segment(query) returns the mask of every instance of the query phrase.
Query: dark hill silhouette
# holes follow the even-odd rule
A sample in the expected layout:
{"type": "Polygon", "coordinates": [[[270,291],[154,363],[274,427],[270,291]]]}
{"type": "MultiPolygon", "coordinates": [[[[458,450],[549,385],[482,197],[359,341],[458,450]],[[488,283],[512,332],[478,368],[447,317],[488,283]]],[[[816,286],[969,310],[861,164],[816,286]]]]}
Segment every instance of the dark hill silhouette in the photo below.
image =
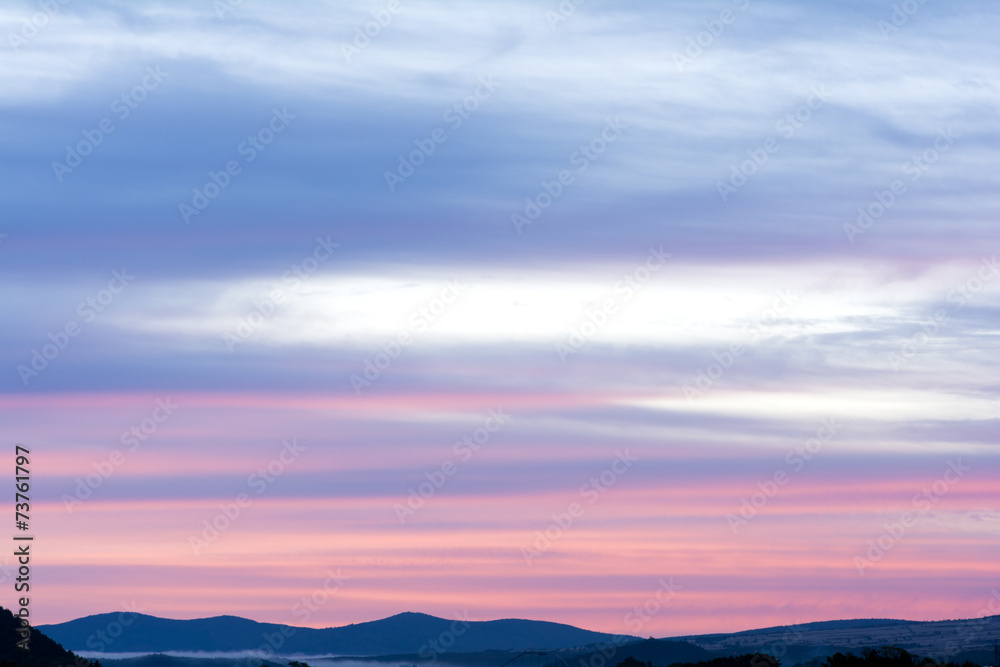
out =
{"type": "Polygon", "coordinates": [[[649,642],[633,637],[617,637],[560,624],[513,619],[464,623],[416,613],[405,613],[377,621],[327,629],[293,628],[230,616],[181,621],[138,615],[119,637],[103,648],[86,642],[118,619],[120,614],[99,615],[39,628],[70,649],[113,652],[240,651],[271,647],[268,636],[282,643],[277,652],[284,655],[398,656],[398,660],[378,660],[374,662],[416,664],[429,661],[432,656],[447,653],[447,662],[475,667],[495,667],[511,656],[489,655],[490,651],[520,651],[531,647],[559,650],[573,667],[579,667],[578,656],[584,657],[584,665],[614,665],[630,656],[639,662],[666,667],[676,662],[694,663],[722,656],[739,656],[753,651],[776,655],[785,666],[823,667],[824,659],[834,654],[895,645],[917,655],[932,657],[942,662],[971,660],[981,665],[992,664],[993,640],[1000,635],[1000,616],[925,622],[885,619],[860,619],[806,623],[723,634],[690,635],[649,642]],[[598,659],[595,652],[601,647],[618,645],[614,657],[598,659]],[[442,640],[435,654],[430,642],[442,640]]]}
{"type": "Polygon", "coordinates": [[[674,638],[684,640],[720,654],[740,654],[750,650],[775,654],[786,665],[807,664],[811,667],[821,667],[823,659],[838,653],[845,654],[894,645],[917,655],[926,656],[941,662],[963,662],[969,659],[981,665],[992,664],[993,639],[1000,637],[1000,616],[987,616],[978,618],[931,621],[913,621],[886,619],[861,619],[804,623],[800,625],[772,627],[727,634],[690,635],[674,638]]]}
{"type": "MultiPolygon", "coordinates": [[[[945,663],[936,661],[929,657],[922,658],[898,647],[882,647],[882,648],[863,651],[861,656],[850,653],[846,654],[838,653],[827,658],[824,667],[959,667],[959,664],[953,661],[945,663]]],[[[968,662],[961,665],[961,667],[979,667],[977,663],[968,662]]]]}
{"type": "MultiPolygon", "coordinates": [[[[105,667],[246,667],[250,664],[256,665],[256,662],[251,663],[245,658],[206,658],[178,657],[161,654],[153,654],[138,657],[115,659],[106,659],[104,663],[105,667]]],[[[284,661],[277,663],[263,659],[258,667],[286,667],[284,661]]]]}
{"type": "Polygon", "coordinates": [[[625,661],[636,661],[643,664],[650,663],[654,665],[665,666],[677,663],[686,663],[704,661],[714,658],[718,654],[686,642],[669,640],[651,639],[618,644],[613,646],[602,647],[598,650],[575,652],[568,662],[572,665],[610,665],[625,661]]]}
{"type": "Polygon", "coordinates": [[[41,626],[45,632],[71,649],[114,652],[147,652],[186,651],[225,652],[257,649],[263,645],[269,648],[280,642],[279,654],[330,654],[353,655],[416,654],[435,650],[430,644],[445,639],[438,647],[437,653],[477,652],[495,649],[510,650],[539,646],[556,649],[580,647],[613,640],[613,635],[588,631],[564,624],[516,619],[485,621],[453,621],[424,614],[408,612],[380,620],[327,629],[299,628],[257,622],[234,616],[226,616],[189,620],[174,620],[139,614],[128,614],[132,621],[121,635],[100,649],[95,634],[120,619],[118,613],[94,615],[60,624],[41,626]]]}
{"type": "Polygon", "coordinates": [[[718,657],[708,661],[702,661],[694,663],[675,663],[670,667],[780,667],[779,661],[775,658],[767,654],[756,653],[752,654],[748,654],[718,657]]]}
{"type": "Polygon", "coordinates": [[[66,650],[58,643],[47,636],[36,628],[32,628],[28,645],[29,651],[16,647],[22,638],[17,631],[20,627],[20,619],[7,609],[0,606],[0,667],[92,667],[90,662],[66,650]]]}

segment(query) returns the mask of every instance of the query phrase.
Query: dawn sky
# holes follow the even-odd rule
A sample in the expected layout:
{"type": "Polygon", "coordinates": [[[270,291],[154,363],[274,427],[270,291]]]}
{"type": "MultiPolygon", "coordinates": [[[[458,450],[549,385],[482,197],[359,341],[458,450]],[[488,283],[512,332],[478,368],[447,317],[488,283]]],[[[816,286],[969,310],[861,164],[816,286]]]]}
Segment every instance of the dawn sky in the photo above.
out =
{"type": "Polygon", "coordinates": [[[479,620],[520,616],[655,637],[841,618],[943,619],[981,616],[1000,585],[998,324],[1000,320],[1000,266],[997,262],[1000,16],[988,0],[638,2],[379,0],[361,2],[17,0],[0,7],[0,301],[3,311],[0,400],[4,437],[34,452],[35,623],[55,623],[130,606],[171,619],[233,614],[264,621],[326,628],[412,611],[479,620]],[[304,616],[301,605],[332,573],[343,579],[337,592],[304,616]]]}

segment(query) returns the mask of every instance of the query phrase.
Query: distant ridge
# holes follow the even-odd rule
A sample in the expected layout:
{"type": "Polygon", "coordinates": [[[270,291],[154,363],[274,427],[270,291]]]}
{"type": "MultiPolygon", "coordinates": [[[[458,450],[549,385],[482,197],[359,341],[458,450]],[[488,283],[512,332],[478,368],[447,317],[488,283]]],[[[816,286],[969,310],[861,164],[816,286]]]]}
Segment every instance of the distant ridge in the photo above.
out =
{"type": "MultiPolygon", "coordinates": [[[[432,662],[445,653],[450,663],[471,666],[501,664],[500,656],[486,654],[492,651],[520,651],[528,648],[558,650],[571,664],[600,664],[611,649],[615,660],[608,667],[630,657],[644,664],[667,665],[677,662],[693,663],[719,656],[739,655],[756,652],[782,654],[782,662],[789,667],[799,664],[817,667],[814,661],[838,652],[860,652],[866,647],[898,646],[918,655],[960,663],[967,659],[981,665],[991,664],[993,639],[1000,639],[1000,616],[942,621],[913,621],[880,618],[822,621],[725,633],[679,636],[653,641],[594,632],[563,624],[519,619],[484,621],[455,621],[410,611],[380,620],[327,629],[299,628],[258,622],[230,615],[191,620],[174,620],[130,613],[132,621],[115,639],[105,642],[99,634],[118,621],[120,614],[102,614],[38,628],[71,650],[104,653],[229,652],[265,649],[280,655],[382,656],[380,662],[414,664],[432,662]],[[597,650],[604,650],[605,657],[598,658],[597,650]]],[[[117,667],[152,667],[143,662],[117,667]]],[[[221,663],[197,667],[225,667],[221,663]]]]}
{"type": "Polygon", "coordinates": [[[259,649],[262,645],[283,654],[316,654],[367,655],[473,652],[492,650],[516,650],[533,646],[554,649],[566,649],[613,641],[614,635],[590,631],[559,623],[518,619],[483,621],[456,621],[419,613],[407,612],[383,619],[333,628],[319,629],[262,623],[235,616],[225,616],[188,620],[165,619],[143,614],[125,614],[130,621],[117,638],[109,638],[107,631],[108,626],[119,622],[120,613],[94,615],[59,624],[39,626],[49,635],[72,650],[115,653],[132,652],[157,653],[171,651],[229,652],[259,649]]]}
{"type": "Polygon", "coordinates": [[[962,663],[967,660],[980,665],[991,665],[993,641],[1000,639],[1000,616],[987,616],[978,618],[937,621],[913,621],[894,619],[858,619],[812,622],[795,625],[778,626],[737,632],[673,637],[710,650],[728,655],[757,651],[781,655],[784,665],[803,664],[832,655],[837,652],[861,654],[865,648],[896,646],[916,655],[933,658],[941,661],[962,663]]]}
{"type": "Polygon", "coordinates": [[[818,630],[853,629],[872,627],[878,627],[895,626],[914,623],[928,623],[926,622],[897,619],[850,619],[846,620],[817,621],[794,625],[773,626],[728,633],[713,633],[698,635],[686,635],[671,637],[671,639],[684,640],[699,638],[720,637],[724,636],[731,637],[759,634],[769,634],[794,628],[801,631],[818,630]]]}

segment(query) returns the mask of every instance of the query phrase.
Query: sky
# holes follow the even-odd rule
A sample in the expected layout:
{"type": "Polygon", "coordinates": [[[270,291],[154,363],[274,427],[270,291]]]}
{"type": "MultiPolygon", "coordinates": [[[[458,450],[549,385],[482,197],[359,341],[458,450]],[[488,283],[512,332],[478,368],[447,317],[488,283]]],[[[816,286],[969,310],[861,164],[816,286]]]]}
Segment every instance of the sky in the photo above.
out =
{"type": "MultiPolygon", "coordinates": [[[[946,619],[983,616],[1000,585],[998,326],[1000,322],[1000,267],[997,263],[1000,17],[992,2],[729,0],[694,2],[348,0],[14,1],[0,7],[0,305],[0,410],[5,442],[30,449],[33,619],[38,625],[127,608],[174,619],[233,614],[268,622],[328,628],[414,610],[454,619],[537,618],[608,632],[660,637],[844,618],[946,619]]],[[[13,600],[11,556],[2,569],[3,600],[13,600]]]]}

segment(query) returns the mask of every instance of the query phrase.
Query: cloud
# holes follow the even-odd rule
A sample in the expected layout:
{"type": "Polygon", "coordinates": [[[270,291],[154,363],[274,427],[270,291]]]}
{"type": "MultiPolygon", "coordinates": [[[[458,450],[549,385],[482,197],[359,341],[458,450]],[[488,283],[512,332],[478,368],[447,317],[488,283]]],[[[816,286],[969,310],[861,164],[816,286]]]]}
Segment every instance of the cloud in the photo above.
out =
{"type": "Polygon", "coordinates": [[[141,594],[152,613],[188,616],[229,595],[233,612],[275,621],[332,561],[356,568],[357,591],[316,623],[354,622],[413,608],[446,615],[474,598],[484,617],[537,613],[612,631],[666,572],[685,577],[685,599],[649,629],[663,634],[843,615],[967,616],[980,608],[989,567],[989,488],[971,477],[862,583],[849,559],[954,456],[974,463],[980,479],[995,479],[997,386],[994,380],[998,282],[990,272],[997,215],[995,13],[987,2],[931,3],[884,35],[891,8],[859,2],[820,5],[789,0],[617,4],[592,0],[552,23],[556,2],[410,3],[378,23],[378,2],[241,3],[221,15],[205,1],[66,3],[43,23],[34,2],[16,2],[1,9],[0,120],[0,195],[0,309],[14,317],[0,344],[0,404],[10,437],[39,448],[51,575],[64,592],[63,620],[141,594]],[[187,541],[290,436],[309,444],[312,459],[282,478],[201,561],[194,563],[187,541]],[[529,572],[519,552],[621,448],[634,448],[643,461],[529,572]],[[392,509],[495,407],[516,417],[402,533],[392,509]],[[725,520],[832,416],[845,426],[760,513],[744,536],[731,535],[725,520]],[[134,427],[146,436],[73,516],[60,499],[104,466],[134,427]],[[159,400],[169,396],[183,407],[153,434],[141,430],[159,400]],[[110,289],[113,270],[135,275],[122,290],[110,289]],[[650,247],[673,255],[653,271],[650,247]],[[293,553],[298,567],[278,575],[293,553]]]}

